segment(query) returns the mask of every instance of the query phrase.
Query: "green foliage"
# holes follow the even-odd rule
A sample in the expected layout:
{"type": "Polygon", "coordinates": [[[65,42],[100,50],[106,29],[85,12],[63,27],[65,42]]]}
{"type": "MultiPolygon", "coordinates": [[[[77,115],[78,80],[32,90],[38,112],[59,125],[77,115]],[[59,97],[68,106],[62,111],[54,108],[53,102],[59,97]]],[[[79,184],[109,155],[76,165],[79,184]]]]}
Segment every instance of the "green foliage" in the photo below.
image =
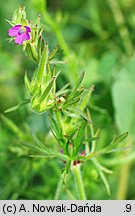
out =
{"type": "Polygon", "coordinates": [[[79,199],[76,193],[71,172],[73,163],[81,165],[83,181],[88,199],[135,199],[132,188],[134,188],[134,174],[133,170],[135,158],[134,147],[135,134],[134,117],[134,100],[135,96],[134,85],[135,76],[134,71],[134,9],[135,3],[131,0],[127,5],[126,1],[107,0],[103,3],[97,0],[83,1],[46,1],[38,0],[22,1],[22,5],[26,5],[27,18],[32,20],[31,26],[32,30],[32,40],[23,46],[25,53],[30,59],[26,58],[12,40],[10,44],[5,40],[10,23],[13,27],[18,17],[24,25],[25,16],[15,14],[13,20],[6,23],[3,19],[10,19],[18,1],[9,1],[8,4],[2,0],[0,11],[1,26],[0,69],[1,67],[0,88],[1,114],[5,111],[5,115],[1,115],[0,128],[0,176],[0,199],[51,199],[55,198],[60,199],[79,199]],[[119,196],[123,188],[127,191],[124,195],[119,196]],[[55,190],[58,182],[60,182],[56,194],[55,190]],[[24,89],[24,79],[28,92],[24,89]],[[41,19],[37,15],[41,12],[41,19]],[[129,177],[131,181],[124,180],[129,177]],[[35,112],[31,112],[31,107],[35,112]],[[117,6],[117,10],[113,9],[117,6]]]}
{"type": "Polygon", "coordinates": [[[113,96],[114,100],[114,104],[116,111],[115,115],[116,121],[120,130],[120,131],[125,130],[130,130],[130,132],[132,131],[132,127],[134,119],[134,107],[135,99],[134,101],[135,96],[135,92],[134,85],[135,77],[133,67],[134,69],[135,62],[133,58],[131,58],[124,66],[120,72],[120,73],[116,81],[113,86],[112,91],[113,96]]]}

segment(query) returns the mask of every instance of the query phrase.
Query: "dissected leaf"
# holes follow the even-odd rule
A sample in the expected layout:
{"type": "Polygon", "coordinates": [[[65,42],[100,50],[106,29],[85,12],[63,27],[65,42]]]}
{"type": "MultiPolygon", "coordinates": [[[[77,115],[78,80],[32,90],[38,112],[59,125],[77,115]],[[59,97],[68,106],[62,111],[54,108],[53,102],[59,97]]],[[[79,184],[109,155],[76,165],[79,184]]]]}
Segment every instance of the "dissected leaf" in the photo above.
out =
{"type": "Polygon", "coordinates": [[[56,136],[58,139],[59,140],[63,138],[61,131],[55,119],[51,116],[49,116],[51,125],[54,131],[56,136]]]}
{"type": "Polygon", "coordinates": [[[100,163],[96,160],[98,159],[93,158],[95,159],[92,159],[92,161],[94,164],[99,173],[100,176],[103,182],[109,196],[111,194],[110,189],[110,187],[106,177],[103,172],[102,168],[100,167],[100,163]]]}
{"type": "Polygon", "coordinates": [[[84,134],[85,129],[86,125],[86,121],[83,121],[81,124],[81,125],[76,135],[76,140],[75,138],[74,145],[75,153],[76,155],[79,150],[81,145],[83,144],[84,134]]]}
{"type": "Polygon", "coordinates": [[[118,136],[113,140],[111,144],[113,145],[117,145],[126,139],[128,135],[128,132],[126,132],[118,136]]]}
{"type": "Polygon", "coordinates": [[[77,90],[79,87],[84,77],[85,73],[84,71],[80,76],[80,77],[77,82],[71,93],[68,98],[68,100],[69,100],[74,97],[75,93],[76,95],[77,90]]]}
{"type": "Polygon", "coordinates": [[[26,99],[20,103],[19,104],[12,107],[4,111],[6,113],[8,113],[14,111],[27,104],[30,103],[30,99],[26,99]]]}

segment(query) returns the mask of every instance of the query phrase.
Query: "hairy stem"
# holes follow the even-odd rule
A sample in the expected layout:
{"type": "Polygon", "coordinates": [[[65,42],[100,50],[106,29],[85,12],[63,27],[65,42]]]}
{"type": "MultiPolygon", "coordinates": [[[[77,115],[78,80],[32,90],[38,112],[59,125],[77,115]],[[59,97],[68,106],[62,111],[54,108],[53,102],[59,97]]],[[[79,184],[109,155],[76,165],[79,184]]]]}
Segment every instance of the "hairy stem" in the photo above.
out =
{"type": "Polygon", "coordinates": [[[86,197],[84,188],[81,174],[80,169],[80,165],[78,164],[74,166],[73,167],[73,172],[75,179],[76,184],[78,189],[79,195],[81,200],[86,200],[86,197]]]}

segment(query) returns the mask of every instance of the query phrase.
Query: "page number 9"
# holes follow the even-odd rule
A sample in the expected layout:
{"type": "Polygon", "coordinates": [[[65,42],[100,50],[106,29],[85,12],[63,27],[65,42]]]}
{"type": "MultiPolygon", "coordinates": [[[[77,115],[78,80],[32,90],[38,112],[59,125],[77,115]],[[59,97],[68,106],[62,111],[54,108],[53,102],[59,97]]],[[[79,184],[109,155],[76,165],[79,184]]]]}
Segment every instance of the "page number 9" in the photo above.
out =
{"type": "Polygon", "coordinates": [[[131,210],[131,204],[126,204],[126,212],[130,212],[131,210]]]}

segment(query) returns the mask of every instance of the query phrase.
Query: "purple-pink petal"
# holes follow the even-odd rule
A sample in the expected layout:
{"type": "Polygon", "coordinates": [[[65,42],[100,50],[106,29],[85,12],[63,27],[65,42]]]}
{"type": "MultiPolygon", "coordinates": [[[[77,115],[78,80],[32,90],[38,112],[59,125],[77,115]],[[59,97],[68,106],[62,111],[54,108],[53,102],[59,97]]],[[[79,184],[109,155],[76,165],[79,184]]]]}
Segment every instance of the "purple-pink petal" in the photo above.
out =
{"type": "Polygon", "coordinates": [[[26,32],[31,32],[31,31],[30,27],[26,26],[23,26],[26,28],[26,32]]]}
{"type": "Polygon", "coordinates": [[[22,45],[25,40],[30,40],[30,35],[27,33],[22,34],[18,33],[17,37],[16,35],[15,43],[21,45],[22,45]]]}
{"type": "Polygon", "coordinates": [[[22,45],[25,40],[30,40],[30,37],[29,32],[31,32],[31,31],[30,27],[26,26],[23,27],[26,29],[23,29],[22,25],[18,25],[14,26],[15,27],[9,29],[8,31],[8,35],[12,37],[16,37],[15,39],[15,43],[21,45],[22,45]]]}
{"type": "Polygon", "coordinates": [[[21,25],[18,25],[14,26],[14,27],[9,29],[8,31],[8,35],[12,37],[17,36],[18,33],[20,29],[21,25]]]}
{"type": "Polygon", "coordinates": [[[15,42],[17,44],[22,45],[24,40],[26,39],[23,37],[23,34],[21,35],[18,34],[16,37],[15,42]]]}
{"type": "Polygon", "coordinates": [[[24,35],[25,40],[30,40],[30,35],[26,32],[24,35]]]}

